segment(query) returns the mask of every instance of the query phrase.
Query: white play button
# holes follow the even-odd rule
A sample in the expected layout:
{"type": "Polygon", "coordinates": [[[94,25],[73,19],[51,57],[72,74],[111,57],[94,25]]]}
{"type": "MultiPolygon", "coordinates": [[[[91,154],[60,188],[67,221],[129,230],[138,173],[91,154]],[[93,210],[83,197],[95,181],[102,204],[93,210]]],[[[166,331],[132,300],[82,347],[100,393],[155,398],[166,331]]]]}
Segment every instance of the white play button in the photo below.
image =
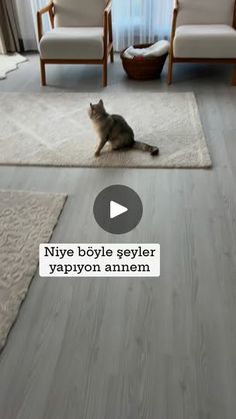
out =
{"type": "Polygon", "coordinates": [[[122,214],[127,212],[128,210],[129,209],[121,205],[114,201],[110,201],[110,219],[112,219],[122,214]]]}
{"type": "Polygon", "coordinates": [[[139,223],[142,217],[143,212],[143,208],[141,200],[137,193],[130,188],[124,185],[111,185],[102,190],[98,195],[95,200],[93,208],[93,211],[95,219],[98,224],[103,230],[112,234],[125,234],[133,230],[139,223]]]}

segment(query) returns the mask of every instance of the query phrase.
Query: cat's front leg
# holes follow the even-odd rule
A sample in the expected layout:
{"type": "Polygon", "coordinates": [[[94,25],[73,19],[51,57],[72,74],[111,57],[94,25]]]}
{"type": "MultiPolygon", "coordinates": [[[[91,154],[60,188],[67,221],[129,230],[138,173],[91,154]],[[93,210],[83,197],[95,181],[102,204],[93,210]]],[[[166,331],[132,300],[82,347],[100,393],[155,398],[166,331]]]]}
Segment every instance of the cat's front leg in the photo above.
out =
{"type": "Polygon", "coordinates": [[[107,138],[103,139],[101,139],[99,143],[98,147],[95,153],[95,157],[99,157],[100,153],[102,149],[106,143],[107,142],[107,138]]]}
{"type": "Polygon", "coordinates": [[[95,153],[95,157],[99,157],[100,156],[100,152],[99,148],[98,148],[95,153]]]}

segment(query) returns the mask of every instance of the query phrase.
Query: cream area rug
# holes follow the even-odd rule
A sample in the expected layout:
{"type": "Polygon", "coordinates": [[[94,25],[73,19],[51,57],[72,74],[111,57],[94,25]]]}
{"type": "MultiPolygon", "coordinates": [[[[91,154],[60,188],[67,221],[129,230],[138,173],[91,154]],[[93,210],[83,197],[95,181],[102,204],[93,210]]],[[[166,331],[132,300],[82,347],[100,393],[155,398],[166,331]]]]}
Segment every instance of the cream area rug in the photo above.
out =
{"type": "Polygon", "coordinates": [[[38,263],[39,243],[48,242],[62,210],[66,199],[65,195],[59,195],[40,193],[8,191],[0,191],[0,351],[6,342],[7,335],[17,316],[20,306],[26,295],[28,288],[37,268],[38,263]]]}
{"type": "Polygon", "coordinates": [[[90,167],[183,168],[207,168],[212,165],[200,120],[196,99],[193,93],[150,93],[146,92],[134,93],[122,93],[111,89],[101,94],[53,93],[38,94],[4,93],[0,95],[0,165],[36,165],[90,167]],[[118,113],[125,117],[134,130],[136,140],[147,142],[160,148],[160,155],[152,158],[149,153],[131,150],[120,152],[110,152],[107,144],[99,158],[94,157],[96,142],[96,134],[88,117],[87,111],[90,102],[95,103],[102,97],[108,113],[118,113]]]}
{"type": "Polygon", "coordinates": [[[17,53],[13,54],[0,54],[0,80],[3,79],[5,79],[7,75],[7,73],[17,69],[19,64],[27,61],[27,58],[26,58],[21,55],[17,53]]]}

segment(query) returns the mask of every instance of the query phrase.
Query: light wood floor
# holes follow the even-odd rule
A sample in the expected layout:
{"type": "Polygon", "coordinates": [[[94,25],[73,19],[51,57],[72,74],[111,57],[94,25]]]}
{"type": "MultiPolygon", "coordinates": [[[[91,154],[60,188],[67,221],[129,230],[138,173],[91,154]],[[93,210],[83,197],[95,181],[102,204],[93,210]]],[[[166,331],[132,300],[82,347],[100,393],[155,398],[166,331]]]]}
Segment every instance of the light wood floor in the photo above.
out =
{"type": "MultiPolygon", "coordinates": [[[[219,67],[179,66],[175,74],[175,84],[168,89],[164,80],[144,83],[133,82],[126,79],[117,57],[116,62],[109,70],[109,85],[125,96],[127,92],[139,89],[146,91],[195,91],[202,121],[214,164],[213,170],[163,170],[87,169],[0,167],[0,188],[63,192],[69,193],[69,198],[53,237],[53,241],[72,242],[159,242],[161,246],[161,277],[157,279],[41,279],[37,274],[0,358],[0,419],[235,419],[236,411],[236,152],[236,89],[230,86],[231,70],[219,67]],[[95,197],[105,186],[117,183],[126,184],[138,192],[143,201],[144,213],[141,223],[133,232],[120,237],[114,237],[101,230],[93,219],[92,208],[95,197]]],[[[101,69],[96,67],[50,67],[48,73],[49,86],[42,91],[100,91],[101,69]]],[[[30,62],[20,66],[19,70],[8,75],[7,80],[0,82],[0,91],[41,91],[37,56],[31,55],[30,62]]]]}

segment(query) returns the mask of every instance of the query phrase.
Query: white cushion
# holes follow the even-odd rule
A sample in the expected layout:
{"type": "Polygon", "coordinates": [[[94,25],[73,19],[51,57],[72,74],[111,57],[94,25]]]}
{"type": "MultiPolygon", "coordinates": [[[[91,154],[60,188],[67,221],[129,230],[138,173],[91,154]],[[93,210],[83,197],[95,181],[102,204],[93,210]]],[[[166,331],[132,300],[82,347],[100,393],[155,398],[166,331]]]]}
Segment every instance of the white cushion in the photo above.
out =
{"type": "Polygon", "coordinates": [[[181,26],[186,24],[226,24],[232,26],[233,22],[233,17],[235,0],[179,0],[179,11],[177,21],[177,26],[181,26]]]}
{"type": "Polygon", "coordinates": [[[43,36],[40,42],[40,54],[42,58],[47,59],[103,59],[103,28],[99,27],[94,27],[92,28],[56,28],[50,31],[43,36]]]}
{"type": "Polygon", "coordinates": [[[55,27],[88,27],[92,26],[96,27],[103,26],[103,14],[107,1],[108,0],[54,0],[55,10],[55,27]]]}
{"type": "Polygon", "coordinates": [[[209,58],[207,59],[216,58],[236,58],[236,30],[229,26],[225,25],[186,25],[177,28],[174,43],[174,57],[179,58],[209,58]]]}

